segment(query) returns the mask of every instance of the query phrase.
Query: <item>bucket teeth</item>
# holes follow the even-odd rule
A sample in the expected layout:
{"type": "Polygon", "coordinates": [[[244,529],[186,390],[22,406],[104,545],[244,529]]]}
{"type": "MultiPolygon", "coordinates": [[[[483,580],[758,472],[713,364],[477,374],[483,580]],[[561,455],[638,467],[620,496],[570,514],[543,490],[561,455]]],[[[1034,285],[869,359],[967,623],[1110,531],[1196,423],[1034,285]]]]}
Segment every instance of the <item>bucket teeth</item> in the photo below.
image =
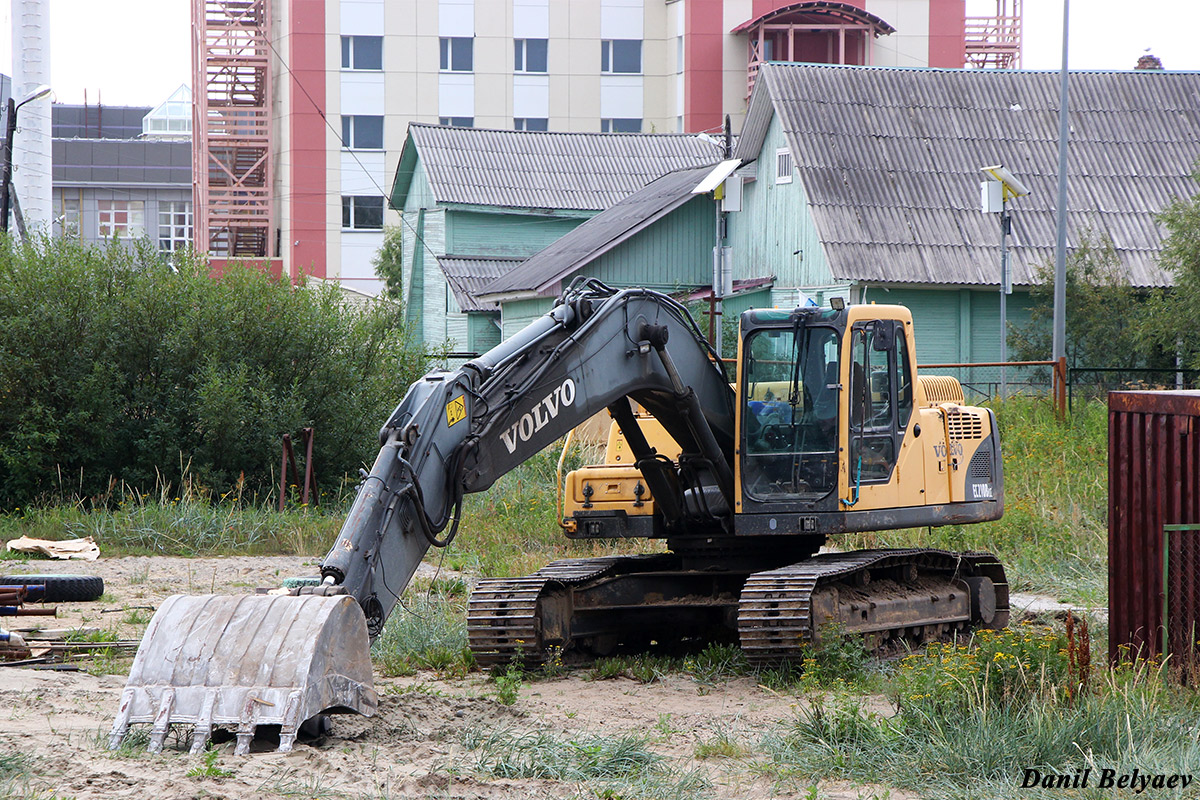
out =
{"type": "Polygon", "coordinates": [[[174,706],[175,694],[175,689],[168,689],[163,692],[153,726],[147,750],[152,753],[158,753],[162,751],[164,740],[169,730],[170,718],[174,706]]]}
{"type": "Polygon", "coordinates": [[[216,695],[216,691],[208,691],[205,696],[198,719],[193,730],[192,741],[189,753],[195,755],[203,751],[212,732],[212,716],[216,695]]]}
{"type": "Polygon", "coordinates": [[[279,751],[291,751],[303,721],[334,710],[373,715],[378,704],[373,682],[365,618],[357,603],[349,596],[176,596],[166,599],[153,618],[138,649],[108,741],[112,750],[120,746],[132,724],[152,724],[148,751],[161,753],[171,724],[191,726],[190,753],[202,753],[216,725],[236,730],[236,754],[247,754],[259,725],[280,725],[279,751]]]}

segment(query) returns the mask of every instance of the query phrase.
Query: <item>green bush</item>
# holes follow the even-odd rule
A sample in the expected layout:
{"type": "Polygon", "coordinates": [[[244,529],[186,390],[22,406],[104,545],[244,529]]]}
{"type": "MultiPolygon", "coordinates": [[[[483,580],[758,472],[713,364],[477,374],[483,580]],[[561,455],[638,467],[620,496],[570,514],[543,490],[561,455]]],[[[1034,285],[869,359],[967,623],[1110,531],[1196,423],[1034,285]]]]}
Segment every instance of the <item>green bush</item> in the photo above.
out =
{"type": "Polygon", "coordinates": [[[0,238],[0,431],[0,509],[73,499],[107,497],[121,484],[147,492],[190,479],[218,494],[233,490],[250,495],[268,493],[278,477],[281,435],[315,427],[314,467],[327,489],[378,451],[374,433],[424,366],[422,353],[405,338],[400,307],[386,301],[361,310],[348,307],[332,285],[292,287],[251,266],[230,266],[215,280],[201,259],[184,257],[169,264],[151,247],[94,246],[67,239],[42,239],[22,244],[0,238]]]}

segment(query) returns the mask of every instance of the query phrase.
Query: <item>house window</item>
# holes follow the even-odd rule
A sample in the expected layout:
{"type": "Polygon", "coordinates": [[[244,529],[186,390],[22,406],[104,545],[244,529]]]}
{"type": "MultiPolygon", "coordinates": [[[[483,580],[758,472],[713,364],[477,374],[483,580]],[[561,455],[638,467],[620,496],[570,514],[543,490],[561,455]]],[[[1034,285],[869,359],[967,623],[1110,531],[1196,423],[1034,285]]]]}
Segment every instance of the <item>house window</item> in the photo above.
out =
{"type": "Polygon", "coordinates": [[[776,174],[775,183],[780,184],[791,183],[792,181],[794,162],[789,149],[785,148],[776,149],[776,174]]]}
{"type": "Polygon", "coordinates": [[[382,229],[383,223],[384,200],[382,196],[342,196],[342,229],[382,229]]]}
{"type": "Polygon", "coordinates": [[[382,36],[341,36],[341,49],[342,53],[341,64],[342,69],[382,71],[382,36]]]}
{"type": "Polygon", "coordinates": [[[548,131],[548,118],[514,118],[514,129],[520,131],[548,131]]]}
{"type": "Polygon", "coordinates": [[[474,117],[439,117],[439,124],[445,126],[470,128],[474,126],[474,117]]]}
{"type": "Polygon", "coordinates": [[[640,74],[642,70],[642,40],[601,40],[601,72],[617,74],[640,74]]]}
{"type": "Polygon", "coordinates": [[[455,72],[473,72],[473,37],[444,37],[439,39],[440,49],[440,70],[455,72]]]}
{"type": "Polygon", "coordinates": [[[642,119],[638,118],[614,118],[610,119],[601,119],[601,132],[608,133],[640,133],[642,129],[642,119]]]}
{"type": "Polygon", "coordinates": [[[676,74],[682,74],[684,69],[684,37],[679,35],[676,39],[676,74]]]}
{"type": "Polygon", "coordinates": [[[383,149],[383,116],[371,115],[342,115],[342,148],[357,149],[383,149]]]}
{"type": "Polygon", "coordinates": [[[118,200],[98,200],[98,233],[101,238],[138,238],[144,235],[144,201],[118,200]]]}
{"type": "Polygon", "coordinates": [[[548,39],[514,39],[514,72],[547,73],[547,57],[548,39]]]}
{"type": "Polygon", "coordinates": [[[161,251],[176,252],[185,249],[190,243],[192,239],[192,205],[190,201],[165,201],[158,204],[158,246],[161,251]]]}

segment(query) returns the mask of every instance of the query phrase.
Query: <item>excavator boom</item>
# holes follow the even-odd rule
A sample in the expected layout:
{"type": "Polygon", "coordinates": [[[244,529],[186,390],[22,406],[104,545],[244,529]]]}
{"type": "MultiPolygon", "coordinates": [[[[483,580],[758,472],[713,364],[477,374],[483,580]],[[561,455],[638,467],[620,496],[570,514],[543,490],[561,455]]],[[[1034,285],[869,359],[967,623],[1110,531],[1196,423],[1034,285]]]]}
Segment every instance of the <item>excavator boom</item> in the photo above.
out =
{"type": "MultiPolygon", "coordinates": [[[[617,292],[593,281],[569,289],[552,311],[488,353],[452,371],[436,369],[412,385],[382,429],[380,453],[363,480],[339,534],[321,566],[323,583],[268,598],[172,597],[155,614],[139,648],[110,737],[116,748],[134,723],[153,723],[151,749],[159,749],[171,723],[193,725],[193,749],[201,747],[214,725],[235,725],[243,753],[258,724],[282,724],[281,750],[290,749],[300,723],[319,714],[343,709],[371,715],[377,702],[370,679],[369,640],[377,636],[430,546],[445,546],[455,537],[464,493],[480,491],[591,416],[609,407],[621,417],[629,413],[629,396],[661,415],[673,436],[695,455],[699,466],[683,482],[669,462],[648,466],[647,478],[665,506],[675,509],[676,523],[720,524],[710,512],[685,513],[686,496],[717,493],[732,498],[733,392],[721,365],[682,306],[663,294],[635,288],[617,292]]],[[[722,504],[727,519],[731,502],[722,504]]]]}

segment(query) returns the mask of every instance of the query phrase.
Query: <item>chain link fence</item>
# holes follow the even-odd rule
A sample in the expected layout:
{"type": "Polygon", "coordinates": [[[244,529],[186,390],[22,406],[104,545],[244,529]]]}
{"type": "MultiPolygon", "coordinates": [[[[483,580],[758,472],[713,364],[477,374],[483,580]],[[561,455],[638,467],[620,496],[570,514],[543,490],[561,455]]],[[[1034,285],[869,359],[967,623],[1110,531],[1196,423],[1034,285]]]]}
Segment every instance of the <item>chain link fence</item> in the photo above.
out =
{"type": "Polygon", "coordinates": [[[1108,368],[1090,368],[1084,367],[1067,369],[1068,407],[1078,400],[1105,399],[1109,391],[1144,390],[1179,390],[1200,388],[1200,370],[1151,368],[1143,369],[1108,368]]]}

